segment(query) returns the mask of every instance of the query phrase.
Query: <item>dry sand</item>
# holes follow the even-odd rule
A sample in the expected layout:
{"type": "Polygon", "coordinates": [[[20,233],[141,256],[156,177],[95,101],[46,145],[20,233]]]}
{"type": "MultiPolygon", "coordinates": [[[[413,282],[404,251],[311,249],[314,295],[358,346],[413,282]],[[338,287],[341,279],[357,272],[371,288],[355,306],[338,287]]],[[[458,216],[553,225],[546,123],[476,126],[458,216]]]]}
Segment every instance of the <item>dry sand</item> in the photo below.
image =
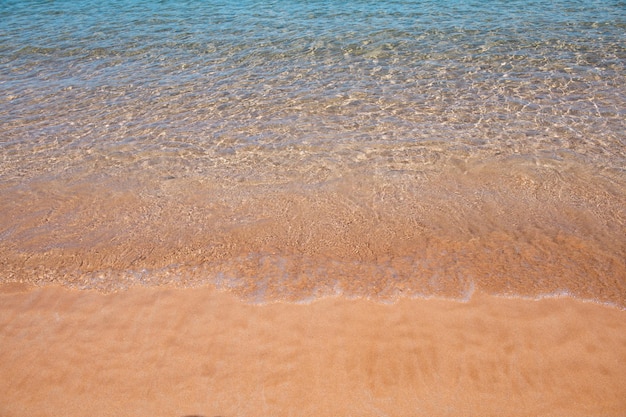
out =
{"type": "Polygon", "coordinates": [[[0,416],[301,416],[626,416],[626,311],[568,299],[520,300],[475,294],[469,303],[440,300],[401,300],[393,304],[331,298],[307,304],[278,303],[252,306],[213,289],[137,289],[111,294],[55,288],[22,288],[18,284],[0,286],[0,416]]]}

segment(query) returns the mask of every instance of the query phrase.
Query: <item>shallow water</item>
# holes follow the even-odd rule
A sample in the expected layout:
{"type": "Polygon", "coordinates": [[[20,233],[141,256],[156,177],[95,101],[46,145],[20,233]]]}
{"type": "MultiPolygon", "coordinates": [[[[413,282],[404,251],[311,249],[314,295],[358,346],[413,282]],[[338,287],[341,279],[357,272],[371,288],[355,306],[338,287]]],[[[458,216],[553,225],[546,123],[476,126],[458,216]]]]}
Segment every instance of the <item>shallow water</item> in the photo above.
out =
{"type": "Polygon", "coordinates": [[[89,1],[1,2],[0,11],[0,261],[2,282],[54,283],[110,291],[138,285],[216,286],[256,302],[283,300],[303,301],[329,295],[390,300],[400,296],[466,299],[476,290],[511,296],[567,295],[626,307],[626,3],[617,1],[575,2],[511,2],[327,1],[221,2],[125,0],[103,4],[89,1]]]}

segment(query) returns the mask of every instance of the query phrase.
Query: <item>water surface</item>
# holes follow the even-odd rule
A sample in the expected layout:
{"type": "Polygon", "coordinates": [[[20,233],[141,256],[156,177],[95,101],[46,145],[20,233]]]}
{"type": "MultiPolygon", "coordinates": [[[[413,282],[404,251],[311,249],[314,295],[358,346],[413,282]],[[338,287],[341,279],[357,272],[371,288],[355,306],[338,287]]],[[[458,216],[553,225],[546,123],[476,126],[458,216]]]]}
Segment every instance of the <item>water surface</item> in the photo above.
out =
{"type": "Polygon", "coordinates": [[[0,3],[0,272],[1,282],[53,283],[109,291],[137,285],[216,286],[253,301],[304,300],[335,294],[386,300],[401,296],[466,298],[477,290],[508,296],[566,295],[624,306],[626,301],[626,3],[618,1],[431,2],[425,1],[202,1],[115,1],[103,3],[87,1],[4,1],[0,3]]]}

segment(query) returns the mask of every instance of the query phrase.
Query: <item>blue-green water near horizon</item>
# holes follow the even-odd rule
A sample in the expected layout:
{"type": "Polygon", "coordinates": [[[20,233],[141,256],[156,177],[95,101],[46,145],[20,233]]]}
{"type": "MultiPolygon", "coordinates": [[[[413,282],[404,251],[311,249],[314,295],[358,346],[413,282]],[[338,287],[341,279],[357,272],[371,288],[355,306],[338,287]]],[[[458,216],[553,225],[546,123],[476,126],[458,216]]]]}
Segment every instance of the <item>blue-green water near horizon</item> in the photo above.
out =
{"type": "Polygon", "coordinates": [[[256,299],[305,299],[337,293],[386,299],[401,295],[465,297],[476,289],[499,294],[533,296],[563,294],[626,306],[626,3],[622,1],[256,1],[0,1],[0,163],[2,282],[60,283],[79,288],[117,289],[135,285],[214,285],[256,299]]]}

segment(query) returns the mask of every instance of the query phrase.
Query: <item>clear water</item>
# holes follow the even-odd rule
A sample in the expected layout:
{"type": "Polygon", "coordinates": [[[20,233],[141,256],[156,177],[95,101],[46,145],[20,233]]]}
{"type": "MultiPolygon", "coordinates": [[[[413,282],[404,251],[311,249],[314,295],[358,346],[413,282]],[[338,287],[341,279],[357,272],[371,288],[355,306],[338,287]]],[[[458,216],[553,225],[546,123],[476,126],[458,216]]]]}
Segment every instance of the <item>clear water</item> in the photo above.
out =
{"type": "Polygon", "coordinates": [[[0,280],[113,290],[135,285],[217,286],[253,300],[303,300],[334,294],[384,299],[402,296],[442,296],[465,299],[475,290],[515,296],[567,295],[625,306],[626,294],[626,4],[622,1],[269,1],[4,1],[0,1],[0,266],[0,280]]]}

